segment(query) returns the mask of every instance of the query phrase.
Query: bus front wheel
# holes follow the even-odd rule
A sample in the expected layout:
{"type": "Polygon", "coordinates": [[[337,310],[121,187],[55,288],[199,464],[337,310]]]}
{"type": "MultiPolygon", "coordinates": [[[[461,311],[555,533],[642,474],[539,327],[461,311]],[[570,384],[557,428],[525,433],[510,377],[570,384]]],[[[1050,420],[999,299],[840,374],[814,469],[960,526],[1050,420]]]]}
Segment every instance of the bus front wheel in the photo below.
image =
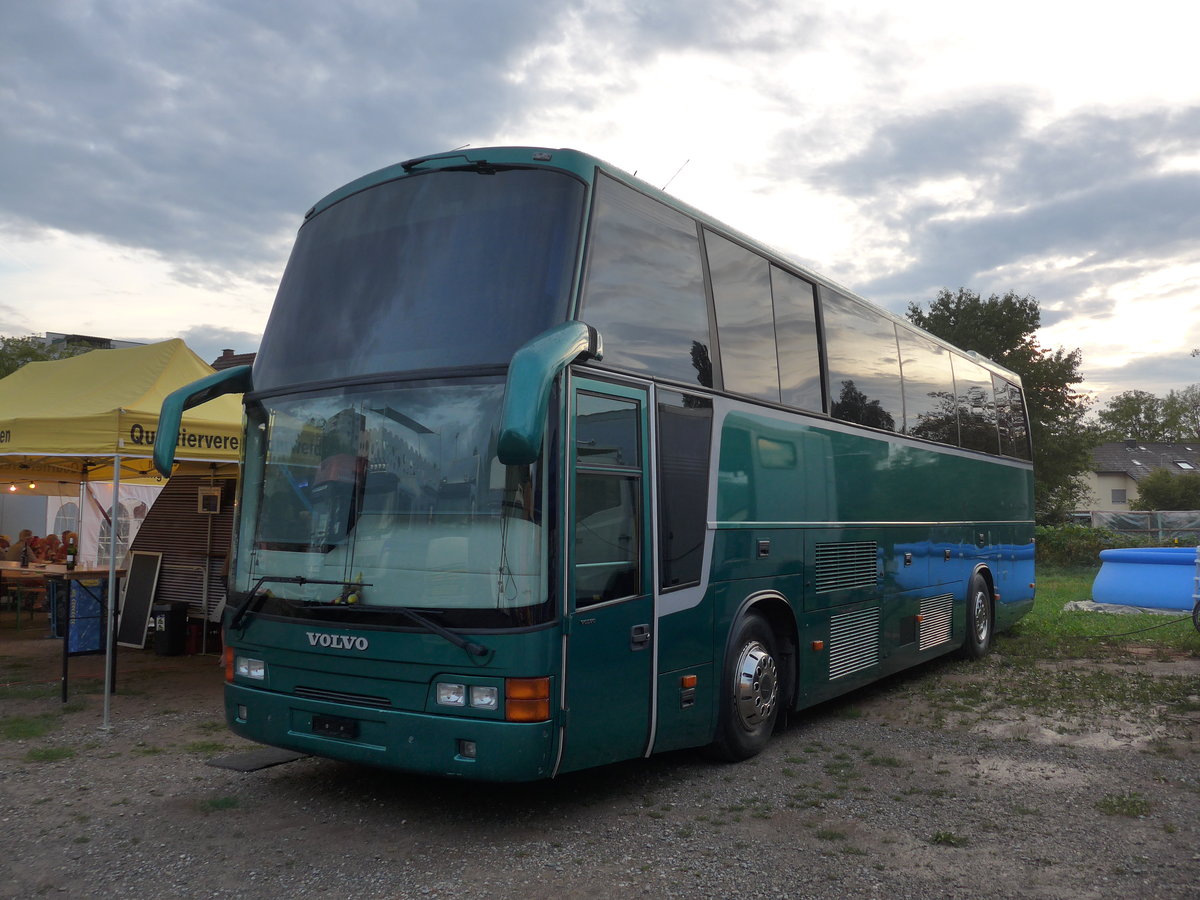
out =
{"type": "Polygon", "coordinates": [[[992,596],[986,579],[977,571],[971,577],[969,582],[966,615],[966,636],[962,649],[962,655],[969,659],[980,659],[988,653],[991,644],[994,622],[992,596]]]}
{"type": "Polygon", "coordinates": [[[775,725],[781,699],[780,677],[777,668],[777,642],[770,626],[762,615],[752,611],[743,616],[735,628],[724,665],[717,730],[711,749],[716,757],[731,761],[743,760],[758,754],[767,744],[775,725]]]}

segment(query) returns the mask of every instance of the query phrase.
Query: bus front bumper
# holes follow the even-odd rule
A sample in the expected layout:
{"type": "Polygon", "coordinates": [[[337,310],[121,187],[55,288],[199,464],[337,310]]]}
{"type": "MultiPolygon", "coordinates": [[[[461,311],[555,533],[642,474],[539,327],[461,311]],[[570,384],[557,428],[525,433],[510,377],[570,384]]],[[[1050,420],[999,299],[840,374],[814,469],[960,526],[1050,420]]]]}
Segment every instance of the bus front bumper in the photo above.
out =
{"type": "Polygon", "coordinates": [[[530,724],[356,706],[307,699],[230,683],[225,684],[225,717],[233,732],[247,739],[308,754],[419,773],[491,781],[528,781],[551,777],[555,729],[551,721],[530,724]]]}

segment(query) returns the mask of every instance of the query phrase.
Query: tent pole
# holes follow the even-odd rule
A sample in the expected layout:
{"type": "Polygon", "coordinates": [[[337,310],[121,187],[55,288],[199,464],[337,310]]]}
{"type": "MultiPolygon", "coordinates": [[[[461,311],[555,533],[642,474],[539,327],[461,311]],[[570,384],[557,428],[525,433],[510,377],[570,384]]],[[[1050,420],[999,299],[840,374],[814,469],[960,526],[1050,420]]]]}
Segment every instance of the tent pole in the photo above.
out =
{"type": "MultiPolygon", "coordinates": [[[[202,607],[202,630],[201,651],[202,655],[207,655],[207,636],[209,628],[209,583],[212,555],[213,515],[206,515],[207,524],[206,549],[204,561],[202,607]]],[[[210,487],[215,486],[215,462],[210,469],[210,487]]]]}
{"type": "Polygon", "coordinates": [[[112,506],[110,516],[110,544],[106,640],[104,704],[102,730],[111,729],[109,718],[114,662],[116,610],[117,596],[116,561],[120,511],[119,498],[121,457],[117,454],[114,458],[112,506]]]}

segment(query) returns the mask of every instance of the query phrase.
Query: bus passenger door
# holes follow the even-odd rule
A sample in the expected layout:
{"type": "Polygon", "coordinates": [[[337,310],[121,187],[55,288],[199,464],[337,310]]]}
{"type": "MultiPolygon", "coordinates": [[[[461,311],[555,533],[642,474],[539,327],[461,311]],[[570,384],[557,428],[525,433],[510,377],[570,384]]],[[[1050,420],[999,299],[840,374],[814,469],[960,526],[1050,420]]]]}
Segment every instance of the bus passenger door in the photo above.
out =
{"type": "Polygon", "coordinates": [[[641,389],[576,378],[572,389],[569,589],[574,603],[569,618],[566,657],[566,714],[561,772],[644,755],[650,737],[655,649],[653,584],[650,561],[647,392],[641,389]]]}

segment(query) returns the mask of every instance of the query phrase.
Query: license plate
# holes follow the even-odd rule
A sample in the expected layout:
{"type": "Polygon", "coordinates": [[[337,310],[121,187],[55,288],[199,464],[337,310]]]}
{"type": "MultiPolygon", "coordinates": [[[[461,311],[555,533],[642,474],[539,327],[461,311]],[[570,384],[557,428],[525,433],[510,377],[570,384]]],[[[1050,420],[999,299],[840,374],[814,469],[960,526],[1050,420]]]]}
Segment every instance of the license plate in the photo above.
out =
{"type": "Polygon", "coordinates": [[[312,719],[312,732],[319,735],[344,739],[357,739],[359,735],[359,721],[354,719],[342,717],[322,715],[314,715],[312,719]]]}

